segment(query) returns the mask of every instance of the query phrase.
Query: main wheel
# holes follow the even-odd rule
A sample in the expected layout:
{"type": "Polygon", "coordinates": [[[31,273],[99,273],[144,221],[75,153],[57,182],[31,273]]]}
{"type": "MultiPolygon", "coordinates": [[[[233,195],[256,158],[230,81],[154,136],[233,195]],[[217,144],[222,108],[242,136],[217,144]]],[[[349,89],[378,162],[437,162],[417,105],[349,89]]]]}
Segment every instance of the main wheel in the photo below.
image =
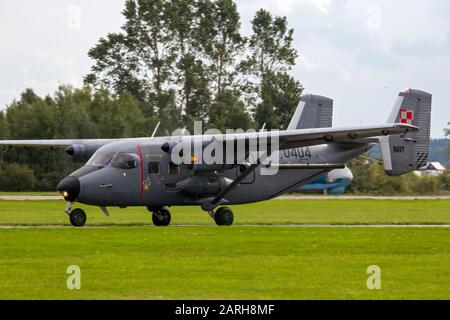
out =
{"type": "Polygon", "coordinates": [[[164,208],[160,208],[152,214],[152,220],[155,226],[167,226],[170,224],[171,218],[170,212],[168,209],[164,208]]]}
{"type": "Polygon", "coordinates": [[[234,216],[232,211],[230,208],[226,207],[221,207],[215,212],[214,217],[214,219],[217,225],[220,226],[228,226],[232,225],[234,220],[234,216]]]}
{"type": "Polygon", "coordinates": [[[70,214],[70,220],[69,218],[71,225],[77,227],[81,227],[85,225],[87,218],[85,213],[82,209],[76,208],[78,209],[74,209],[70,214]]]}

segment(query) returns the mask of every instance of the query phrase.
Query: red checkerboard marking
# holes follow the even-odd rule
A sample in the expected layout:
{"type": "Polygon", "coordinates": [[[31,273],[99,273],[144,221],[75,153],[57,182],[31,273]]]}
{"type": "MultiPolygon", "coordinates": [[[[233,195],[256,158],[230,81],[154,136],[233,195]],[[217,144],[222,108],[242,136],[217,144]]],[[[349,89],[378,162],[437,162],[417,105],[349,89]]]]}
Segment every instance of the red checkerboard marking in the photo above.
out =
{"type": "Polygon", "coordinates": [[[404,109],[400,109],[400,123],[414,125],[414,112],[410,110],[404,109]]]}

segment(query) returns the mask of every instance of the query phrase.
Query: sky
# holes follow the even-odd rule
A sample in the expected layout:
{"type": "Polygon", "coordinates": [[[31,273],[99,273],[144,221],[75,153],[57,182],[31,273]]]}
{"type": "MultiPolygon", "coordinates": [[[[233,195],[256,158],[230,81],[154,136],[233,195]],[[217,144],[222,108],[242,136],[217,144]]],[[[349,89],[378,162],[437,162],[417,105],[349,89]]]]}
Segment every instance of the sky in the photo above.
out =
{"type": "MultiPolygon", "coordinates": [[[[324,95],[334,99],[334,126],[384,124],[399,91],[409,87],[424,90],[433,93],[432,137],[437,138],[443,137],[443,129],[450,120],[450,1],[442,0],[237,0],[243,34],[249,34],[251,30],[250,22],[255,12],[260,8],[264,8],[276,15],[286,16],[290,27],[294,29],[294,46],[300,54],[291,74],[301,81],[307,93],[324,95]]],[[[32,88],[40,95],[50,94],[61,84],[82,85],[83,76],[89,72],[92,62],[87,55],[88,50],[95,45],[99,38],[110,32],[119,32],[124,20],[121,14],[125,0],[38,0],[0,1],[0,108],[4,108],[20,95],[25,88],[32,88]]]]}

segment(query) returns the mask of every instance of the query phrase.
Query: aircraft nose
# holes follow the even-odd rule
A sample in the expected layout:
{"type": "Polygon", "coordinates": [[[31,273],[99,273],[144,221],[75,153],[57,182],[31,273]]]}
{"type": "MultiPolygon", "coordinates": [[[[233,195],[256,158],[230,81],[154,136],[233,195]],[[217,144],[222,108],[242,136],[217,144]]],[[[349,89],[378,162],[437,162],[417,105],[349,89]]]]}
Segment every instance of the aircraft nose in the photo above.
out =
{"type": "Polygon", "coordinates": [[[65,178],[58,184],[58,185],[56,189],[67,201],[74,201],[78,196],[80,192],[80,182],[78,178],[73,176],[69,176],[65,178]]]}

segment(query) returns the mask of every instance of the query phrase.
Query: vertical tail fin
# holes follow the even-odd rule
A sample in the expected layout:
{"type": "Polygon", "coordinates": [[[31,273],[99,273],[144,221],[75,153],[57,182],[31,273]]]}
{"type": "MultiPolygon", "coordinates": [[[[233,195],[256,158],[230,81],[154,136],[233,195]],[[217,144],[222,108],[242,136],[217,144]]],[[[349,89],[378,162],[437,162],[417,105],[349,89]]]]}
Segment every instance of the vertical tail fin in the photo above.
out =
{"type": "Polygon", "coordinates": [[[383,159],[385,172],[389,175],[396,176],[416,170],[426,164],[428,157],[430,138],[431,112],[432,95],[423,91],[411,89],[407,89],[400,93],[388,119],[388,123],[404,123],[416,126],[420,129],[418,132],[409,132],[403,135],[393,135],[379,138],[383,159]]]}
{"type": "Polygon", "coordinates": [[[288,127],[288,130],[302,129],[319,128],[325,128],[332,127],[333,104],[333,100],[322,96],[314,95],[304,95],[301,99],[299,104],[294,114],[288,127]]]}

